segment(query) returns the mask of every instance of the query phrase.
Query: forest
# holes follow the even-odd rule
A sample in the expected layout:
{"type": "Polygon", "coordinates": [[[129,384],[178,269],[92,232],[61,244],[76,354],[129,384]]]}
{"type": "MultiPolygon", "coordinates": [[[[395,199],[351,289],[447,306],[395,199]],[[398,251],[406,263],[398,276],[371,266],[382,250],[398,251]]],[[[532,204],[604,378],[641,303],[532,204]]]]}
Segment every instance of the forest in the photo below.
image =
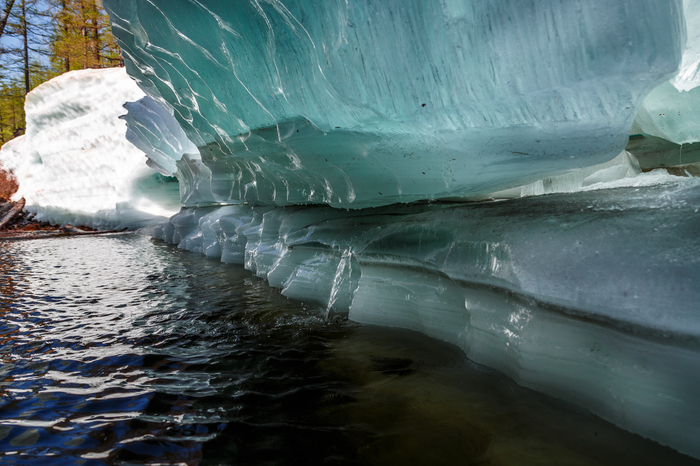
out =
{"type": "Polygon", "coordinates": [[[91,68],[100,68],[124,65],[118,46],[111,33],[109,20],[100,0],[0,0],[0,79],[0,145],[25,132],[24,100],[27,93],[40,84],[67,71],[91,68]]]}

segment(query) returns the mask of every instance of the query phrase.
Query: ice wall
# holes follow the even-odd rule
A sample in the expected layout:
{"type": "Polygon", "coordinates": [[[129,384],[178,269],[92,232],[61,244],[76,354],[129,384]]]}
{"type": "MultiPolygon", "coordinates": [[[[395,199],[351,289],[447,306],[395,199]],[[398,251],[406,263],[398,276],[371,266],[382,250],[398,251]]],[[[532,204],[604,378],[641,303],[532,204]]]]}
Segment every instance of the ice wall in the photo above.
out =
{"type": "Polygon", "coordinates": [[[59,224],[68,223],[103,228],[133,228],[150,225],[171,215],[179,209],[178,186],[174,179],[162,176],[147,166],[145,154],[125,139],[126,124],[118,117],[126,113],[123,103],[141,98],[143,93],[122,68],[75,71],[64,74],[39,86],[27,95],[25,107],[27,118],[26,134],[5,144],[0,152],[0,159],[5,167],[14,171],[19,183],[19,189],[14,198],[25,197],[28,210],[37,213],[37,219],[59,224]]]}
{"type": "Polygon", "coordinates": [[[318,303],[330,313],[345,312],[358,322],[410,328],[458,345],[471,359],[499,369],[522,384],[583,406],[616,424],[694,456],[700,456],[700,399],[700,322],[696,316],[700,299],[700,178],[676,178],[644,189],[633,187],[533,197],[487,203],[461,204],[440,203],[404,205],[354,211],[321,207],[252,207],[247,205],[185,209],[155,230],[153,235],[186,249],[245,266],[290,297],[318,303]]]}
{"type": "Polygon", "coordinates": [[[197,146],[200,155],[188,190],[187,206],[242,201],[273,205],[324,203],[335,207],[358,208],[418,200],[483,194],[532,182],[546,175],[609,161],[623,150],[639,102],[650,86],[673,76],[681,59],[684,27],[680,0],[643,0],[611,2],[604,0],[570,0],[470,2],[455,0],[312,2],[298,0],[261,2],[105,0],[129,72],[155,101],[167,101],[187,137],[197,146]]]}

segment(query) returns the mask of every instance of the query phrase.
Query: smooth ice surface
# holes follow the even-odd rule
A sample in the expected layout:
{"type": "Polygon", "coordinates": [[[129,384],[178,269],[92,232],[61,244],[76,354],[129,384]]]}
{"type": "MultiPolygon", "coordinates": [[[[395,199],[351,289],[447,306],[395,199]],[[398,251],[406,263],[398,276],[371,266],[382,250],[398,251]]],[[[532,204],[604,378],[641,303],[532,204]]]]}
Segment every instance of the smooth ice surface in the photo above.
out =
{"type": "Polygon", "coordinates": [[[148,158],[148,165],[164,175],[177,177],[179,184],[180,198],[183,205],[194,205],[216,203],[212,190],[212,172],[202,161],[199,150],[187,137],[173,115],[172,107],[164,101],[157,102],[147,95],[135,102],[129,102],[124,106],[129,112],[123,117],[127,124],[126,138],[144,152],[148,158]]]}
{"type": "Polygon", "coordinates": [[[26,100],[27,127],[26,134],[4,145],[0,153],[0,159],[5,167],[14,171],[19,183],[19,189],[14,198],[26,198],[28,210],[37,213],[37,219],[59,224],[69,223],[102,228],[134,228],[153,224],[175,213],[179,209],[178,186],[174,179],[166,178],[147,166],[145,155],[125,139],[126,125],[118,116],[127,113],[122,104],[142,98],[144,94],[121,67],[112,69],[73,71],[48,81],[29,93],[26,100]]]}
{"type": "Polygon", "coordinates": [[[497,202],[465,204],[419,204],[350,211],[321,207],[253,207],[246,205],[185,209],[152,231],[156,237],[225,262],[240,263],[279,288],[287,296],[319,303],[330,313],[340,312],[359,322],[410,328],[458,345],[470,358],[505,372],[524,385],[576,403],[620,426],[699,457],[700,411],[700,321],[696,318],[700,296],[700,178],[664,177],[665,182],[643,188],[633,187],[523,198],[497,202]]]}
{"type": "Polygon", "coordinates": [[[632,128],[632,134],[644,134],[659,137],[678,144],[686,144],[700,141],[700,87],[696,87],[687,91],[678,91],[671,82],[666,82],[651,91],[644,101],[639,111],[632,128]]]}
{"type": "Polygon", "coordinates": [[[674,75],[680,62],[685,36],[681,1],[637,0],[633,1],[575,0],[469,2],[442,0],[324,2],[288,1],[227,3],[218,1],[108,0],[104,1],[124,54],[129,73],[155,101],[167,101],[187,137],[197,146],[202,159],[181,159],[193,169],[187,205],[237,202],[280,205],[322,203],[337,207],[358,208],[425,199],[479,195],[526,184],[550,175],[609,161],[623,150],[638,104],[649,87],[674,75]]]}

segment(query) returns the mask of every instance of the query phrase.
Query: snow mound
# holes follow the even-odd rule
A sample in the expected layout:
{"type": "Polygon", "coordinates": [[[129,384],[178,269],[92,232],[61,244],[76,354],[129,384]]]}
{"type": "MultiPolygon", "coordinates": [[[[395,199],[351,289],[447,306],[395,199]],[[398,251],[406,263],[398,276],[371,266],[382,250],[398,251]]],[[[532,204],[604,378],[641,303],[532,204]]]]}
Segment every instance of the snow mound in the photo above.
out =
{"type": "Polygon", "coordinates": [[[19,190],[14,197],[27,199],[27,210],[37,213],[37,219],[59,224],[69,223],[100,228],[135,228],[153,224],[175,213],[179,208],[178,186],[174,179],[166,178],[147,166],[145,154],[126,140],[126,124],[118,118],[125,113],[124,103],[142,98],[144,94],[122,68],[74,71],[64,74],[39,86],[27,95],[25,107],[27,118],[26,134],[5,144],[0,152],[0,159],[5,167],[13,171],[19,182],[19,190]]]}

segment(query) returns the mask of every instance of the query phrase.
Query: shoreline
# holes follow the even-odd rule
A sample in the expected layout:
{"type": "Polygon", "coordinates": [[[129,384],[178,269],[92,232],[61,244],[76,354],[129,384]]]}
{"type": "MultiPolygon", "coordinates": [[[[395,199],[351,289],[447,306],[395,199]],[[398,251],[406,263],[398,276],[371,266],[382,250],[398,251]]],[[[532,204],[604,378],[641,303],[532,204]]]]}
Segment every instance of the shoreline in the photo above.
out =
{"type": "Polygon", "coordinates": [[[61,225],[54,225],[47,222],[38,221],[34,219],[35,215],[24,210],[25,201],[22,199],[16,202],[0,199],[0,240],[21,240],[38,239],[52,237],[79,236],[114,233],[121,233],[126,230],[107,230],[101,231],[93,228],[82,226],[74,226],[69,224],[61,225]]]}

